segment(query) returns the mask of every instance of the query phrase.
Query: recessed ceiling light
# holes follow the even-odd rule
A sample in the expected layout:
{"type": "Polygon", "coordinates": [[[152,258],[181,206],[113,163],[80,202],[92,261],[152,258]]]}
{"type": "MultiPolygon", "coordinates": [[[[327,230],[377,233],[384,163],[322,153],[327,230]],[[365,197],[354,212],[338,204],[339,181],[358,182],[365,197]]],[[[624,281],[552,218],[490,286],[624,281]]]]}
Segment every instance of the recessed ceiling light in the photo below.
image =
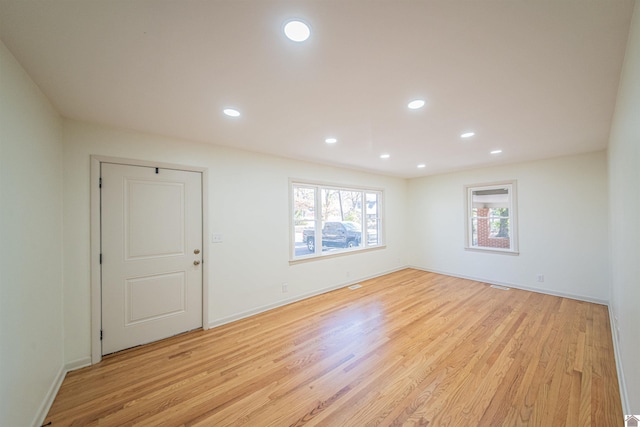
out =
{"type": "Polygon", "coordinates": [[[337,142],[337,139],[335,138],[327,138],[326,137],[325,142],[329,144],[333,144],[337,142]]]}
{"type": "Polygon", "coordinates": [[[305,23],[299,20],[291,20],[285,24],[284,29],[285,35],[291,40],[297,42],[302,42],[308,39],[310,35],[310,30],[309,26],[305,23]]]}
{"type": "Polygon", "coordinates": [[[225,115],[232,117],[236,117],[240,116],[240,112],[236,109],[232,108],[225,108],[223,111],[225,115]]]}
{"type": "Polygon", "coordinates": [[[408,103],[407,107],[410,109],[417,109],[421,108],[425,105],[425,101],[421,99],[417,99],[408,103]]]}
{"type": "Polygon", "coordinates": [[[501,154],[502,152],[502,150],[498,149],[499,150],[494,150],[489,153],[493,155],[501,154]]]}
{"type": "Polygon", "coordinates": [[[382,154],[380,156],[381,159],[386,159],[390,158],[390,154],[386,153],[382,154]]]}
{"type": "Polygon", "coordinates": [[[418,163],[417,168],[426,168],[426,164],[422,163],[423,164],[419,164],[418,163]]]}
{"type": "Polygon", "coordinates": [[[473,136],[476,134],[473,132],[468,132],[461,134],[460,137],[463,138],[468,138],[473,136]]]}

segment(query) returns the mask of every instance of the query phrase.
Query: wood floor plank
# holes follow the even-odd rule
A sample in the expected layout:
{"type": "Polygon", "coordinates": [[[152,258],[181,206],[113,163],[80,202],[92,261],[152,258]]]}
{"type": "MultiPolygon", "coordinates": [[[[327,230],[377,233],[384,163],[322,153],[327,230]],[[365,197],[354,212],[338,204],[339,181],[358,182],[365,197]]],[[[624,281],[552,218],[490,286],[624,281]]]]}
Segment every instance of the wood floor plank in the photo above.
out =
{"type": "Polygon", "coordinates": [[[362,282],[359,290],[340,289],[207,331],[196,331],[105,357],[102,363],[67,374],[47,417],[52,427],[63,426],[389,426],[610,426],[621,425],[622,415],[608,314],[606,306],[519,290],[499,290],[478,282],[411,269],[407,269],[362,282]]]}

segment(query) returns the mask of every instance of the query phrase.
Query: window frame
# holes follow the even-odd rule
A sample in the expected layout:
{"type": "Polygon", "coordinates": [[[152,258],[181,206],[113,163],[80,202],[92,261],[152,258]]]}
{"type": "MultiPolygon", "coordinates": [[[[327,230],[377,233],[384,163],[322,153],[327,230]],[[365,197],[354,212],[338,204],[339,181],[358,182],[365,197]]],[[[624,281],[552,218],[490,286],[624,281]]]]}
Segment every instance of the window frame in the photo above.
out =
{"type": "Polygon", "coordinates": [[[464,185],[465,233],[465,241],[464,248],[468,251],[476,251],[486,253],[496,253],[510,255],[519,255],[518,226],[517,189],[517,180],[513,179],[487,183],[464,185]],[[474,191],[480,191],[502,189],[508,189],[509,202],[508,206],[509,212],[509,230],[510,248],[504,248],[481,246],[473,245],[473,228],[472,223],[473,219],[478,217],[473,215],[473,202],[472,200],[474,191]]]}
{"type": "MultiPolygon", "coordinates": [[[[290,232],[289,245],[289,263],[293,264],[322,259],[381,249],[386,248],[384,217],[384,190],[379,188],[345,185],[296,179],[289,179],[289,228],[290,232]],[[361,193],[361,231],[360,246],[341,249],[337,251],[323,252],[322,245],[315,245],[314,253],[296,256],[295,193],[296,186],[315,190],[314,204],[314,236],[322,236],[323,218],[322,190],[354,192],[361,193]],[[369,236],[367,226],[367,194],[377,194],[377,244],[369,245],[369,236]]],[[[326,221],[330,222],[340,222],[338,221],[326,221]]]]}

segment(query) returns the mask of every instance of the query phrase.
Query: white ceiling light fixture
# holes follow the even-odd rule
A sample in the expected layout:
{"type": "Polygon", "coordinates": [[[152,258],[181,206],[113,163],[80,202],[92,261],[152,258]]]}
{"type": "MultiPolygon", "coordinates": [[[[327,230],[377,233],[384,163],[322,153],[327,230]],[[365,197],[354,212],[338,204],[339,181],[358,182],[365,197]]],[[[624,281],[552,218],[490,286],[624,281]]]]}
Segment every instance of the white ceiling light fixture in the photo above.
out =
{"type": "Polygon", "coordinates": [[[469,138],[474,136],[475,134],[475,132],[465,132],[460,135],[461,138],[469,138]]]}
{"type": "Polygon", "coordinates": [[[240,116],[240,112],[237,109],[233,108],[225,108],[223,111],[224,114],[230,117],[238,117],[240,116]]]}
{"type": "Polygon", "coordinates": [[[284,32],[287,37],[291,40],[297,42],[302,42],[307,40],[310,36],[310,28],[307,24],[300,20],[296,19],[287,22],[284,27],[284,32]]]}
{"type": "Polygon", "coordinates": [[[495,155],[501,154],[502,152],[502,150],[498,149],[496,150],[494,150],[490,152],[490,154],[495,155]]]}
{"type": "Polygon", "coordinates": [[[417,99],[408,103],[407,107],[410,109],[414,109],[413,110],[422,108],[425,104],[425,101],[421,99],[417,99]]]}
{"type": "Polygon", "coordinates": [[[418,163],[417,168],[423,169],[421,168],[426,168],[426,164],[422,163],[420,164],[419,165],[418,163]]]}
{"type": "Polygon", "coordinates": [[[326,138],[325,141],[327,144],[333,144],[337,143],[337,139],[332,137],[328,138],[326,138]]]}
{"type": "Polygon", "coordinates": [[[390,158],[390,154],[386,153],[384,153],[380,155],[381,160],[382,159],[386,159],[390,158]]]}

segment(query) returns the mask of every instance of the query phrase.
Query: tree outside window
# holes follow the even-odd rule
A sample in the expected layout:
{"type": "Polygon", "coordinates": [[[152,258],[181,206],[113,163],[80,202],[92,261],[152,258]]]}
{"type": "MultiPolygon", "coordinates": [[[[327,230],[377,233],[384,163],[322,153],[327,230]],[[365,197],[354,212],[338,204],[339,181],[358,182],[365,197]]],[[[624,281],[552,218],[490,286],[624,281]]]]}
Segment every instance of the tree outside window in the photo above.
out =
{"type": "Polygon", "coordinates": [[[381,217],[382,191],[320,185],[293,182],[291,186],[292,202],[292,259],[309,258],[331,254],[355,251],[382,245],[381,217]]]}

